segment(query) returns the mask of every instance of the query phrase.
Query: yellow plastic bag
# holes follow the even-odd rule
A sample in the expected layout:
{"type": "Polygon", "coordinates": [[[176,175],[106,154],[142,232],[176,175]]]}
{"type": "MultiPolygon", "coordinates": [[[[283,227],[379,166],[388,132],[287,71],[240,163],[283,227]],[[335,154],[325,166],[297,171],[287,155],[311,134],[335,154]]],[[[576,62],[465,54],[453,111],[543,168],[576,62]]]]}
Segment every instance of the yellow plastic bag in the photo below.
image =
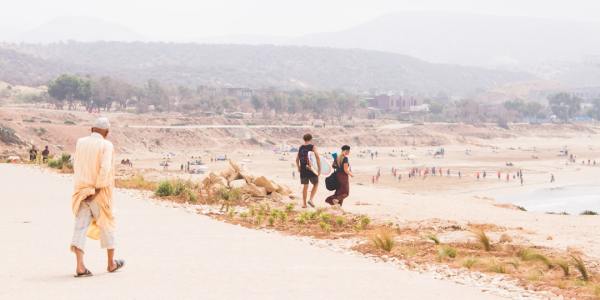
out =
{"type": "Polygon", "coordinates": [[[100,229],[97,225],[95,221],[92,221],[87,231],[87,237],[94,240],[99,240],[100,236],[100,229]]]}

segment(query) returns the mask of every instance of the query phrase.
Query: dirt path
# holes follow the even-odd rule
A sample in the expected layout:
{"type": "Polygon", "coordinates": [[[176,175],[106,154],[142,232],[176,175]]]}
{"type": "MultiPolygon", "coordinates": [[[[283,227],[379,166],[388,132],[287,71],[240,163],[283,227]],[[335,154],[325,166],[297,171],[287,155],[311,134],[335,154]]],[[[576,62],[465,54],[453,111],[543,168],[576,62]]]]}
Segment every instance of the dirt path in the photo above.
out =
{"type": "Polygon", "coordinates": [[[105,272],[105,257],[97,242],[89,241],[87,247],[87,265],[96,275],[90,278],[74,279],[72,273],[74,268],[72,255],[68,250],[72,226],[70,208],[71,178],[28,167],[0,164],[0,206],[0,231],[4,247],[0,247],[0,256],[4,257],[0,281],[0,299],[193,299],[388,299],[496,299],[476,288],[433,279],[428,275],[400,270],[388,264],[377,263],[365,258],[313,246],[290,237],[247,229],[223,223],[179,209],[168,208],[139,199],[127,192],[116,192],[116,211],[119,227],[117,256],[127,259],[127,267],[121,272],[112,275],[105,272]]]}

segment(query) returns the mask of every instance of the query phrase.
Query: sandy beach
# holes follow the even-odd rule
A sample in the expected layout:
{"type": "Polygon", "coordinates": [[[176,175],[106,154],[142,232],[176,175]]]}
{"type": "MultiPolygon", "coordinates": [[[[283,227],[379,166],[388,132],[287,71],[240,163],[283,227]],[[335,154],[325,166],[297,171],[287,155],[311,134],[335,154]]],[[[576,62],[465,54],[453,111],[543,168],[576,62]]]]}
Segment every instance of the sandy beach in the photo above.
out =
{"type": "MultiPolygon", "coordinates": [[[[292,195],[279,204],[294,204],[299,209],[301,191],[292,148],[299,146],[299,139],[306,131],[314,133],[321,153],[337,152],[340,143],[352,144],[351,166],[356,177],[351,180],[350,195],[344,203],[343,211],[356,216],[365,214],[375,222],[410,231],[417,235],[398,234],[397,242],[424,241],[427,234],[436,233],[441,242],[454,245],[477,243],[472,228],[485,228],[491,240],[503,248],[502,240],[509,240],[520,247],[542,249],[561,257],[580,252],[594,274],[600,267],[598,217],[579,215],[583,210],[600,211],[593,187],[599,186],[600,165],[598,129],[594,124],[547,124],[541,125],[513,124],[509,130],[490,125],[446,124],[442,123],[410,124],[389,121],[349,128],[299,127],[292,122],[278,121],[249,126],[247,121],[200,117],[193,119],[175,114],[138,115],[125,113],[110,113],[115,128],[108,137],[116,146],[117,160],[129,159],[133,166],[119,165],[117,175],[120,180],[140,176],[151,182],[181,179],[199,184],[212,172],[218,174],[229,167],[229,160],[237,162],[246,173],[271,179],[290,188],[292,195]],[[202,160],[205,173],[191,175],[180,168],[195,160],[202,160]],[[423,174],[409,179],[408,172],[416,168],[423,174]],[[577,158],[572,161],[560,152],[566,149],[577,158]],[[422,173],[435,167],[442,176],[422,173]],[[523,184],[515,175],[523,171],[523,184]],[[433,155],[443,147],[444,156],[433,155]],[[132,128],[127,124],[148,124],[132,128]],[[169,167],[160,166],[168,159],[169,167]]],[[[119,239],[140,241],[118,248],[129,261],[128,266],[152,274],[152,287],[163,281],[163,273],[179,288],[169,292],[187,299],[200,281],[220,286],[217,278],[229,276],[235,280],[230,286],[249,286],[259,295],[283,295],[293,281],[299,298],[308,298],[314,288],[334,292],[331,281],[362,282],[368,279],[357,291],[345,290],[350,298],[372,294],[387,298],[408,288],[402,285],[414,278],[415,296],[425,290],[418,298],[436,297],[438,287],[448,294],[461,287],[446,281],[430,281],[441,274],[421,275],[385,264],[301,242],[298,238],[221,223],[213,218],[155,204],[155,200],[119,190],[116,201],[122,221],[119,239]],[[404,278],[391,286],[387,278],[404,278]],[[253,278],[263,271],[268,278],[253,278]]],[[[6,234],[25,249],[33,243],[54,248],[51,262],[62,257],[51,270],[33,248],[23,258],[45,274],[67,279],[72,271],[72,255],[65,250],[71,233],[72,219],[68,208],[71,186],[68,176],[31,166],[2,165],[2,175],[8,187],[2,198],[11,209],[2,212],[10,222],[6,234]],[[61,230],[46,230],[47,211],[55,211],[61,230]],[[24,240],[21,231],[41,226],[24,240]],[[34,177],[36,189],[24,189],[34,177]],[[42,221],[33,221],[32,212],[39,212],[42,221]],[[12,202],[16,198],[33,200],[12,202]]],[[[64,112],[44,109],[30,110],[17,107],[0,109],[0,116],[25,140],[38,145],[50,143],[53,154],[71,153],[76,139],[87,134],[93,115],[83,112],[64,112]],[[64,119],[74,120],[76,125],[63,124],[64,119]]],[[[93,271],[102,273],[103,254],[90,244],[93,271]]],[[[323,177],[314,203],[321,208],[328,206],[323,200],[331,193],[324,188],[323,177]]],[[[480,289],[468,287],[465,298],[481,299],[480,289]]],[[[223,292],[234,299],[247,293],[225,288],[223,292]]],[[[537,280],[523,271],[522,288],[537,280]]],[[[35,276],[29,269],[19,269],[11,276],[35,276]]],[[[480,270],[494,274],[486,265],[495,262],[482,259],[480,270]]],[[[438,260],[433,256],[426,262],[435,264],[438,260]]],[[[6,153],[25,149],[7,148],[6,153]]],[[[567,283],[577,287],[577,278],[567,283]]],[[[466,253],[455,264],[468,258],[466,253]]],[[[36,289],[19,289],[30,293],[36,289]]],[[[342,252],[353,252],[348,246],[342,252]]],[[[518,290],[512,296],[523,294],[518,290]]]]}
{"type": "Polygon", "coordinates": [[[434,279],[430,275],[401,270],[387,264],[350,254],[336,252],[277,234],[251,230],[219,222],[184,210],[160,206],[122,190],[116,193],[115,201],[119,227],[117,256],[127,259],[127,267],[115,275],[105,272],[105,255],[96,242],[88,241],[86,259],[95,276],[90,278],[73,279],[74,259],[68,248],[72,226],[72,216],[69,209],[71,185],[69,176],[29,167],[0,164],[0,178],[3,188],[0,232],[7,246],[0,249],[0,255],[7,258],[0,276],[0,299],[30,299],[34,298],[55,299],[166,299],[327,299],[335,298],[354,299],[389,299],[393,298],[428,299],[452,298],[473,299],[495,299],[500,298],[475,288],[434,279]]]}

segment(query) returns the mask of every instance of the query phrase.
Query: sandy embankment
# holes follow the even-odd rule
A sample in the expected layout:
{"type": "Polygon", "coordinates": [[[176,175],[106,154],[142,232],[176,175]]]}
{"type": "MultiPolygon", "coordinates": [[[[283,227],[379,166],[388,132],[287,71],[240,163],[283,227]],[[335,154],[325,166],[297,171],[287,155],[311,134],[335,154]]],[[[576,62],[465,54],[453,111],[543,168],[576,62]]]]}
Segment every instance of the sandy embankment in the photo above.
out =
{"type": "Polygon", "coordinates": [[[0,196],[0,231],[5,247],[0,247],[0,255],[5,258],[0,275],[0,298],[9,299],[111,299],[199,299],[276,299],[392,299],[493,299],[498,297],[482,292],[476,288],[433,279],[429,275],[400,270],[389,264],[374,262],[366,258],[319,248],[289,237],[241,228],[177,209],[166,208],[136,198],[130,194],[120,191],[116,193],[116,211],[119,219],[118,256],[127,259],[127,267],[121,272],[112,275],[105,272],[105,258],[97,243],[89,241],[87,251],[87,266],[96,274],[93,278],[73,279],[73,258],[68,248],[72,226],[72,216],[69,210],[71,184],[70,177],[28,167],[0,164],[0,180],[2,188],[0,196]]]}

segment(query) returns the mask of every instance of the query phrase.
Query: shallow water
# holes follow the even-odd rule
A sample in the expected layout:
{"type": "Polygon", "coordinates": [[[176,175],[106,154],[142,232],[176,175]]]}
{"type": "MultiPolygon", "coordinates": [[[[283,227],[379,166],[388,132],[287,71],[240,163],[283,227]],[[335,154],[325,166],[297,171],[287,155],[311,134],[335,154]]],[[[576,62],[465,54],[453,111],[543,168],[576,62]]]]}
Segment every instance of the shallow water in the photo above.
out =
{"type": "Polygon", "coordinates": [[[509,202],[524,207],[529,211],[550,212],[566,212],[570,214],[579,214],[586,210],[591,210],[600,213],[600,185],[571,185],[569,186],[561,186],[549,188],[543,188],[527,193],[500,197],[498,200],[502,202],[509,202]]]}

